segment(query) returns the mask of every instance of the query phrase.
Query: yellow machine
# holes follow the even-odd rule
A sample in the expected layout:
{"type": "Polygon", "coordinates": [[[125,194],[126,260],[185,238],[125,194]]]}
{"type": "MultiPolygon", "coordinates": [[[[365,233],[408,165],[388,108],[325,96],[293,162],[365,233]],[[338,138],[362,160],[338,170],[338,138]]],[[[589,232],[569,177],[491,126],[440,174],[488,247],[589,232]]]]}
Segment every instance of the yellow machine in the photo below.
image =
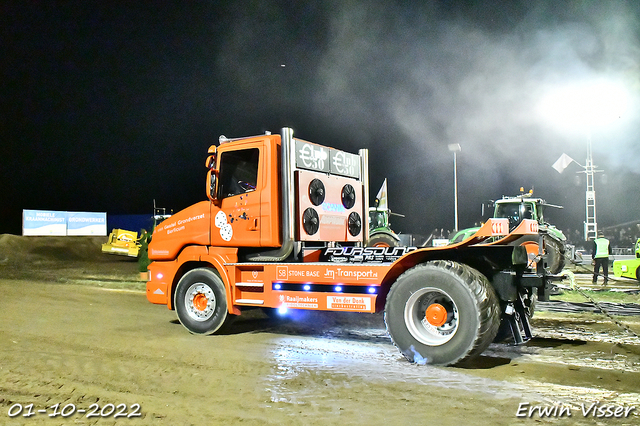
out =
{"type": "Polygon", "coordinates": [[[113,229],[109,236],[107,243],[102,244],[102,253],[128,256],[137,258],[138,257],[141,244],[138,238],[138,234],[137,232],[120,229],[113,229]]]}

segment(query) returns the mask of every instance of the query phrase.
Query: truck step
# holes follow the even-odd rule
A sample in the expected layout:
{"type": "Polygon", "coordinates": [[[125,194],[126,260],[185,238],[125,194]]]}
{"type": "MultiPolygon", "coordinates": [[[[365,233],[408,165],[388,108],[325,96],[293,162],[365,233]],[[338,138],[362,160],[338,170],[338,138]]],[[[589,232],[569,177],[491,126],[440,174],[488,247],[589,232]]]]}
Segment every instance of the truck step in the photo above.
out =
{"type": "Polygon", "coordinates": [[[264,300],[248,299],[237,299],[236,301],[235,299],[235,304],[248,305],[262,305],[264,304],[264,300]]]}

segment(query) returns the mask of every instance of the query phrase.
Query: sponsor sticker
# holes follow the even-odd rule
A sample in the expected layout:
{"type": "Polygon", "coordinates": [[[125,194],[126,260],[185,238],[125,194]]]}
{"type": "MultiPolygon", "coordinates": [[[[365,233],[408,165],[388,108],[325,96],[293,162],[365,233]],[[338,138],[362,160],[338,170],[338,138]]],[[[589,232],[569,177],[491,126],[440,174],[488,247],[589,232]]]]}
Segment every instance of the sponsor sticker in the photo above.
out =
{"type": "Polygon", "coordinates": [[[339,263],[388,263],[393,262],[399,258],[412,251],[418,249],[415,247],[331,247],[324,250],[321,256],[321,261],[325,261],[339,263]]]}
{"type": "Polygon", "coordinates": [[[286,306],[288,308],[311,309],[319,309],[318,298],[309,296],[290,295],[282,294],[279,296],[279,300],[282,306],[286,306]]]}
{"type": "Polygon", "coordinates": [[[367,311],[371,310],[371,298],[367,296],[327,296],[327,309],[334,310],[339,310],[346,311],[344,310],[357,311],[367,311]]]}

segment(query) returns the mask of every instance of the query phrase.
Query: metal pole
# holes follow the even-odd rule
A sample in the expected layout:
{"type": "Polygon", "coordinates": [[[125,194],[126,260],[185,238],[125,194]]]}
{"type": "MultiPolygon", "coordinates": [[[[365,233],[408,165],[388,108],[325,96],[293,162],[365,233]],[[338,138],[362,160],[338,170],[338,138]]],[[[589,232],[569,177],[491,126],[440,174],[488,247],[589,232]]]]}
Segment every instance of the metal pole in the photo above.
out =
{"type": "Polygon", "coordinates": [[[458,152],[454,151],[454,203],[455,201],[454,208],[455,220],[454,233],[458,231],[458,198],[457,175],[457,153],[458,152]]]}
{"type": "Polygon", "coordinates": [[[593,162],[591,132],[589,128],[587,136],[587,155],[585,168],[586,182],[585,204],[586,208],[585,213],[586,217],[585,224],[585,241],[588,241],[591,235],[595,239],[597,235],[596,206],[594,182],[594,176],[595,168],[593,162]]]}
{"type": "Polygon", "coordinates": [[[449,144],[448,147],[449,151],[453,152],[454,158],[454,213],[455,221],[454,232],[458,232],[458,199],[457,176],[457,152],[462,150],[461,149],[460,145],[456,143],[457,144],[449,144]]]}

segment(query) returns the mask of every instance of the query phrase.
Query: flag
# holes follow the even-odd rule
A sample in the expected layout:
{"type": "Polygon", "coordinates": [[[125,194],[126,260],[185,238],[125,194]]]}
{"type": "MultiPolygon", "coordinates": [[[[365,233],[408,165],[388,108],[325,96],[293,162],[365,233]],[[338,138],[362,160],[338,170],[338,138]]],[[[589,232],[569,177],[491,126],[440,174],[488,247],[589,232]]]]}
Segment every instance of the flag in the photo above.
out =
{"type": "Polygon", "coordinates": [[[559,158],[552,166],[558,173],[562,173],[566,167],[574,161],[572,158],[567,155],[567,154],[563,153],[559,158]]]}
{"type": "Polygon", "coordinates": [[[385,178],[381,187],[376,197],[376,206],[378,210],[388,210],[387,191],[387,179],[385,178]]]}

